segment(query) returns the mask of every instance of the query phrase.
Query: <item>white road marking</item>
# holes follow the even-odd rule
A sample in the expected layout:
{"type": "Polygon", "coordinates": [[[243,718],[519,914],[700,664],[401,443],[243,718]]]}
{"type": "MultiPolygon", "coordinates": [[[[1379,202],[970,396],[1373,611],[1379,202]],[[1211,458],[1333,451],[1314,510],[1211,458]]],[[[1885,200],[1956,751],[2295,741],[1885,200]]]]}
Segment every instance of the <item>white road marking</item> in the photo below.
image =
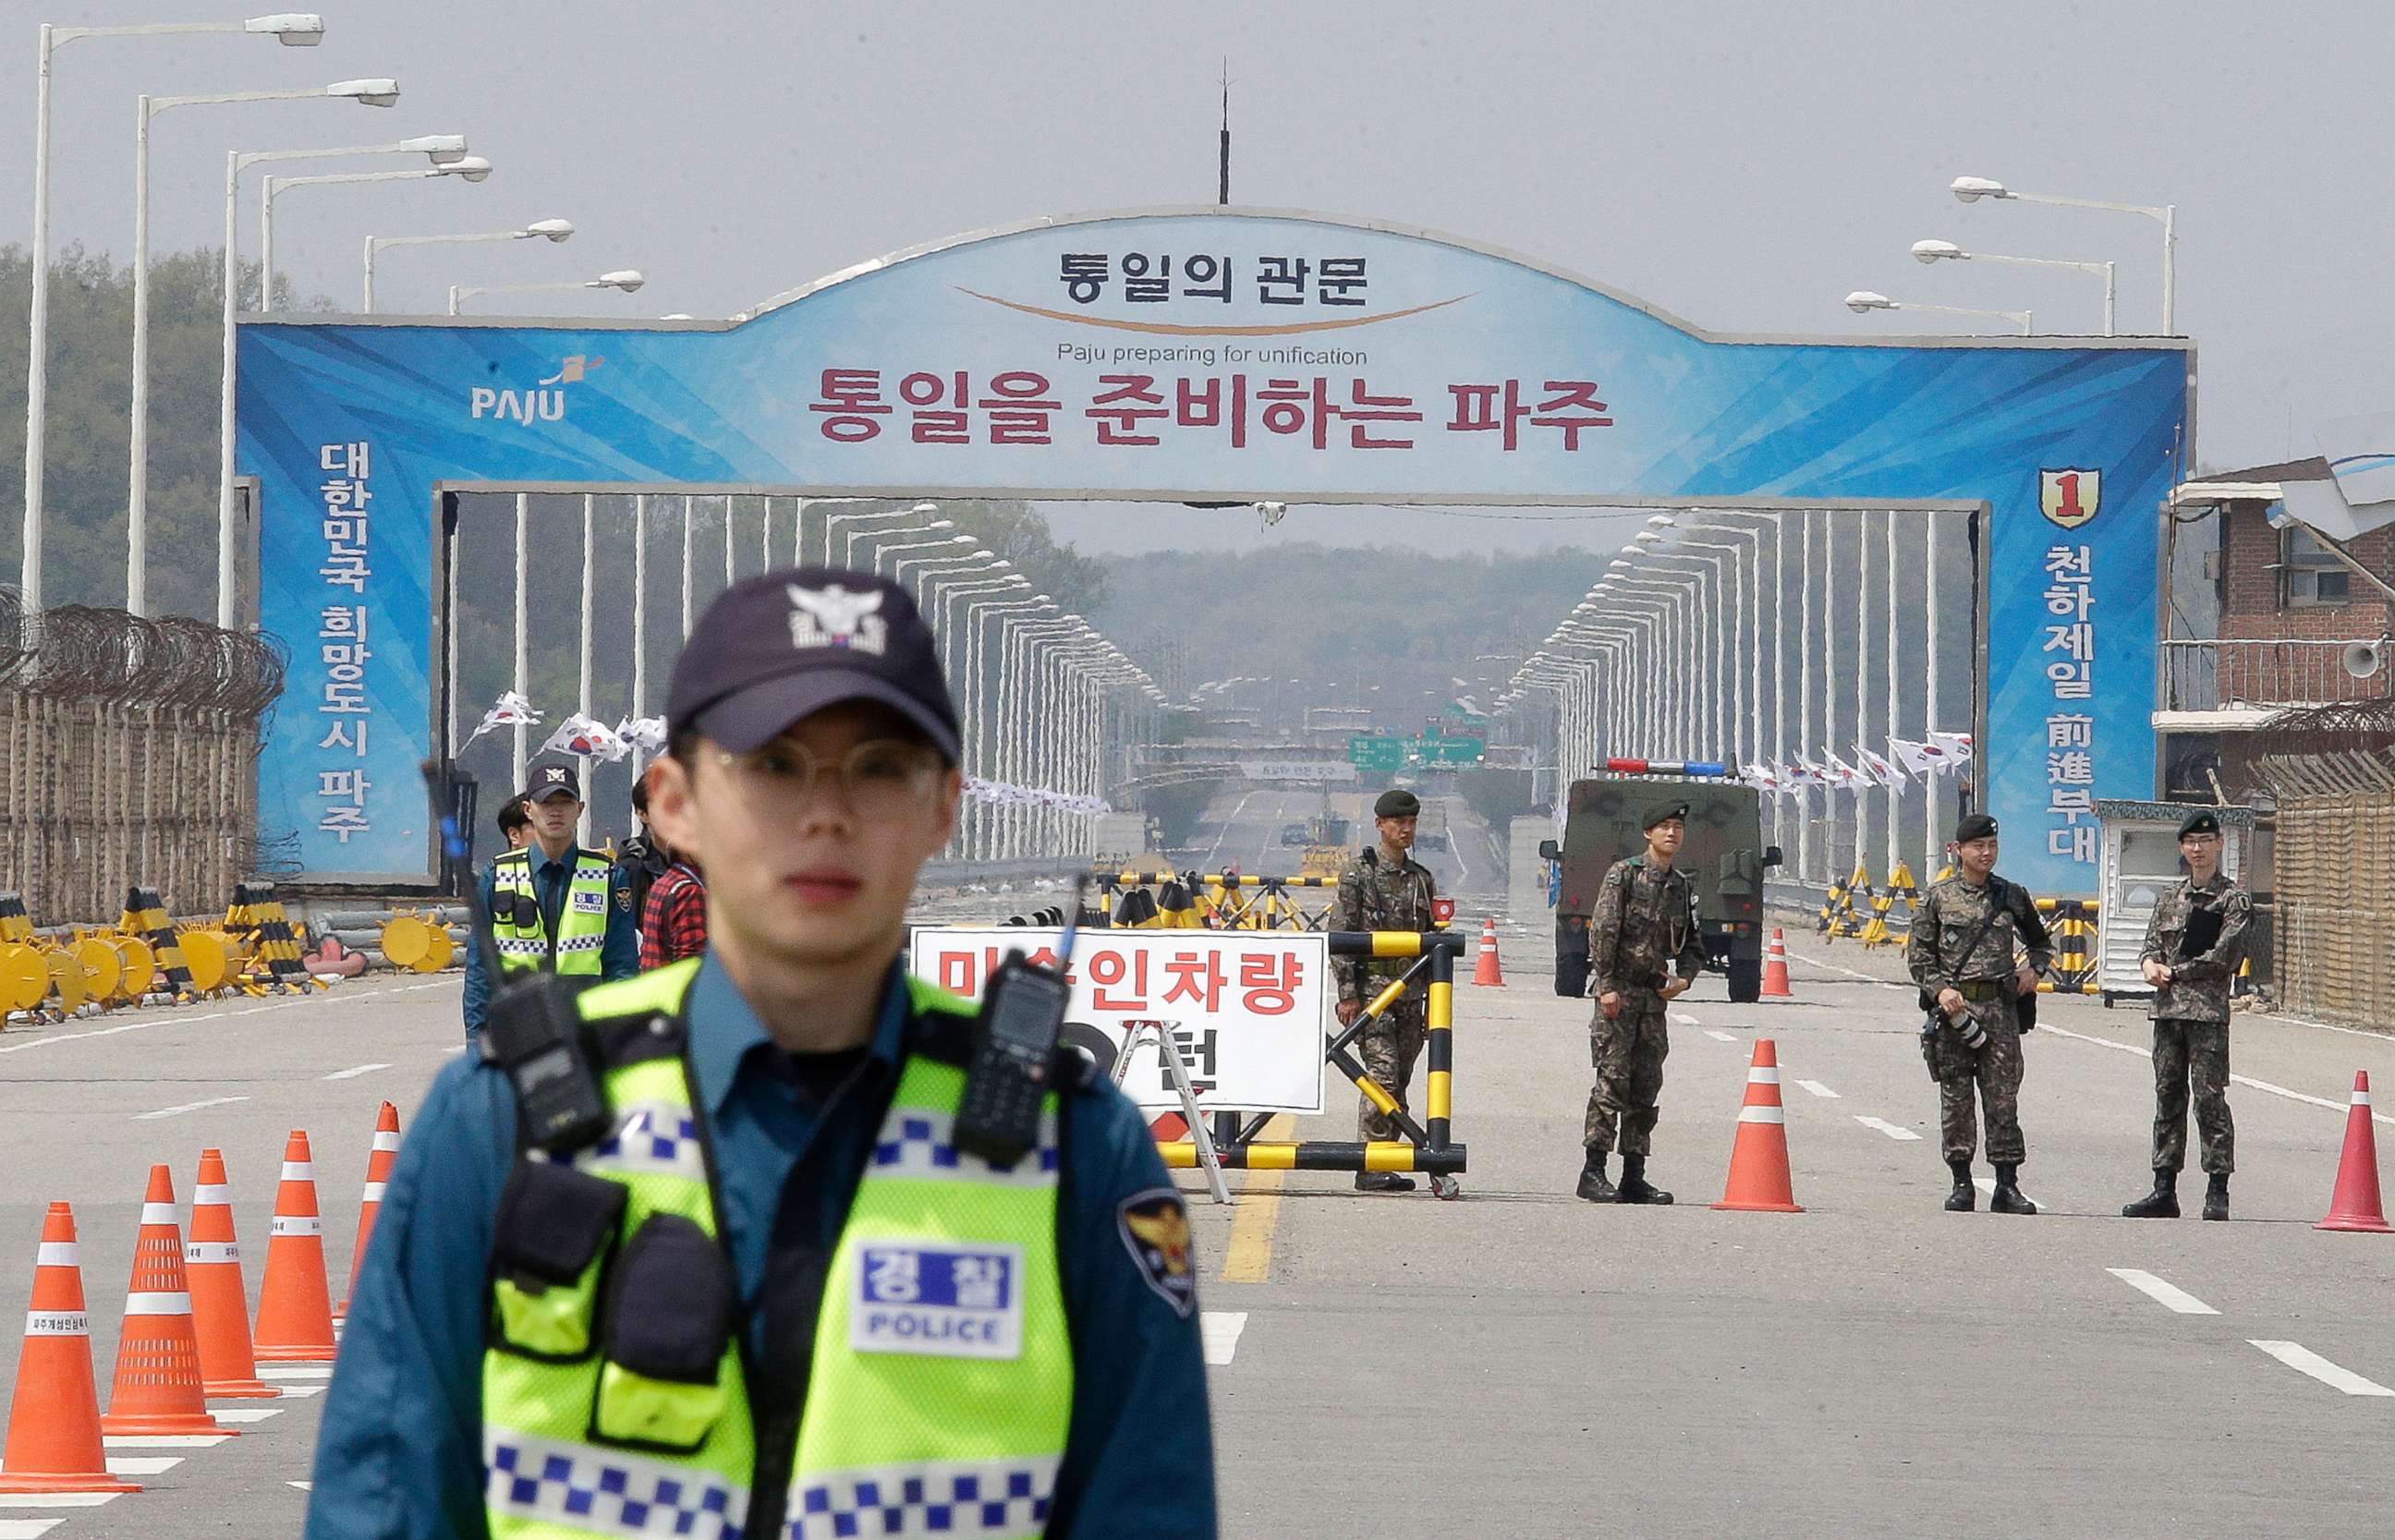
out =
{"type": "Polygon", "coordinates": [[[1708,1037],[1720,1042],[1735,1044],[1740,1040],[1731,1033],[1714,1029],[1708,1029],[1705,1033],[1708,1037]]]}
{"type": "Polygon", "coordinates": [[[1817,1080],[1800,1079],[1794,1083],[1817,1098],[1834,1099],[1840,1099],[1839,1094],[1817,1080]]]}
{"type": "Polygon", "coordinates": [[[143,1121],[165,1118],[212,1107],[232,1104],[251,1099],[246,1096],[231,1096],[205,1099],[134,1115],[133,1120],[143,1121]]]}
{"type": "Polygon", "coordinates": [[[123,1477],[144,1477],[160,1475],[182,1463],[185,1456],[106,1456],[105,1464],[109,1474],[123,1477]]]}
{"type": "Polygon", "coordinates": [[[46,1519],[0,1519],[0,1540],[40,1540],[49,1530],[65,1521],[62,1518],[46,1519]]]}
{"type": "Polygon", "coordinates": [[[337,1081],[350,1079],[391,1067],[389,1063],[367,1063],[326,1074],[319,1078],[325,1081],[337,1081]]]}
{"type": "Polygon", "coordinates": [[[358,991],[342,991],[333,995],[316,994],[274,1001],[236,1010],[188,1013],[162,1007],[158,1016],[85,1032],[47,1034],[0,1046],[0,1054],[19,1052],[61,1043],[109,1036],[166,1025],[187,1025],[204,1021],[251,1016],[263,1012],[314,1004],[352,1003],[359,999],[443,985],[451,981],[436,981],[431,983],[358,991]]]}
{"type": "Polygon", "coordinates": [[[103,1446],[108,1449],[189,1449],[210,1448],[227,1441],[232,1435],[229,1433],[208,1435],[107,1435],[103,1437],[103,1446]]]}
{"type": "Polygon", "coordinates": [[[447,1046],[443,1051],[444,1057],[460,1055],[467,1051],[468,1045],[459,1044],[447,1046]]]}
{"type": "Polygon", "coordinates": [[[2295,1342],[2248,1338],[2249,1343],[2287,1365],[2349,1395],[2357,1396],[2395,1397],[2395,1391],[2335,1364],[2295,1342]]]}
{"type": "Polygon", "coordinates": [[[29,1494],[0,1496],[0,1507],[36,1508],[85,1508],[99,1507],[123,1494],[112,1493],[65,1493],[61,1494],[29,1494]]]}
{"type": "Polygon", "coordinates": [[[1677,1024],[1688,1027],[1700,1027],[1701,1023],[1699,1019],[1692,1015],[1684,1013],[1674,1013],[1672,1017],[1673,1021],[1677,1024]]]}
{"type": "Polygon", "coordinates": [[[1798,956],[1791,953],[1788,957],[1792,965],[1818,966],[1880,987],[1903,991],[1912,990],[1915,985],[1895,982],[1823,959],[1798,956]]]}
{"type": "Polygon", "coordinates": [[[333,1372],[331,1364],[323,1362],[284,1362],[258,1364],[257,1369],[258,1377],[264,1379],[329,1379],[333,1372]]]}
{"type": "Polygon", "coordinates": [[[1876,1117],[1858,1114],[1854,1118],[1859,1124],[1880,1132],[1893,1139],[1904,1141],[1918,1141],[1922,1136],[1914,1130],[1896,1125],[1876,1117]]]}
{"type": "Polygon", "coordinates": [[[249,1425],[258,1423],[280,1415],[283,1409],[275,1407],[242,1407],[238,1408],[210,1407],[210,1415],[220,1423],[238,1425],[249,1425]]]}
{"type": "Polygon", "coordinates": [[[308,1385],[287,1384],[281,1387],[285,1398],[294,1399],[311,1397],[323,1394],[326,1387],[322,1385],[308,1385]]]}
{"type": "Polygon", "coordinates": [[[1203,1361],[1210,1365],[1227,1365],[1232,1362],[1248,1318],[1248,1311],[1201,1311],[1201,1330],[1203,1361]]]}
{"type": "Polygon", "coordinates": [[[312,1491],[312,1481],[307,1481],[292,1480],[285,1482],[287,1486],[305,1492],[312,1491]]]}
{"type": "Polygon", "coordinates": [[[2149,1296],[2175,1313],[2216,1316],[2218,1310],[2151,1273],[2137,1269],[2109,1268],[2108,1272],[2149,1296]]]}
{"type": "MultiPolygon", "coordinates": [[[[2334,1099],[2309,1094],[2232,1072],[2230,1077],[2232,1083],[2271,1095],[2344,1113],[2349,1112],[2350,1098],[2334,1099]]],[[[2042,1021],[2037,1030],[2055,1033],[2059,1036],[2150,1059],[2150,1048],[2048,1024],[2042,1021]]],[[[2395,1116],[2373,1112],[2374,1122],[2395,1126],[2395,1116]]]]}

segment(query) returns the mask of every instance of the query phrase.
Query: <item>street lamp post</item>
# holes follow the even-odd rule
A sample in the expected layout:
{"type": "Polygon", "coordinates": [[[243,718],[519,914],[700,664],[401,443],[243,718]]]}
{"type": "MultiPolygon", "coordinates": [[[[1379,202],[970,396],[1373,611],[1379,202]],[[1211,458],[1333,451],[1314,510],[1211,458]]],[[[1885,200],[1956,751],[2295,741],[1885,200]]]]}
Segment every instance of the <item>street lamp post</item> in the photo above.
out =
{"type": "MultiPolygon", "coordinates": [[[[240,622],[240,606],[234,594],[234,496],[232,493],[232,394],[234,390],[234,316],[239,315],[242,281],[242,172],[277,161],[331,161],[347,156],[430,156],[432,169],[418,173],[381,173],[404,178],[433,178],[477,165],[489,176],[489,163],[465,154],[465,134],[426,134],[418,138],[400,138],[397,144],[370,144],[322,151],[225,151],[225,312],[216,383],[216,624],[230,631],[240,622]]],[[[271,244],[258,257],[258,312],[275,308],[275,263],[271,244]]],[[[265,235],[273,235],[273,194],[268,194],[265,235]]]]}
{"type": "Polygon", "coordinates": [[[233,33],[271,35],[286,46],[310,46],[320,43],[324,30],[320,17],[293,13],[256,17],[243,21],[143,24],[93,27],[41,25],[36,83],[36,112],[28,344],[27,432],[20,599],[27,614],[36,613],[44,605],[44,487],[46,460],[47,289],[49,257],[48,188],[52,61],[57,46],[89,38],[233,33]]]}
{"type": "Polygon", "coordinates": [[[1982,197],[2136,214],[2157,220],[2163,229],[2162,291],[2162,331],[2164,336],[2175,336],[2175,205],[2150,205],[2021,192],[1991,178],[1963,176],[1954,179],[1949,189],[1961,203],[1973,204],[1982,197]]]}
{"type": "Polygon", "coordinates": [[[1873,310],[1899,310],[2003,319],[2018,324],[2023,336],[2031,335],[2033,312],[2028,309],[2015,311],[1949,306],[1916,302],[1899,302],[1874,291],[1853,291],[1843,301],[1848,309],[1859,314],[1873,310]]]}
{"type": "MultiPolygon", "coordinates": [[[[137,115],[136,194],[133,267],[133,372],[131,392],[128,507],[127,610],[139,616],[148,614],[146,585],[146,481],[148,462],[149,151],[151,124],[156,114],[180,107],[323,99],[350,99],[370,107],[394,106],[400,91],[393,79],[378,78],[344,81],[319,87],[139,98],[137,115]]],[[[220,447],[220,461],[230,463],[230,446],[220,447]]]]}
{"type": "Polygon", "coordinates": [[[448,292],[448,313],[454,316],[461,313],[460,305],[465,298],[481,296],[557,292],[573,292],[589,289],[611,289],[629,294],[638,291],[646,282],[644,275],[638,270],[618,270],[602,273],[588,281],[504,285],[451,285],[448,292]]]}
{"type": "Polygon", "coordinates": [[[517,241],[538,237],[555,244],[569,240],[576,230],[571,222],[559,217],[536,221],[519,230],[485,233],[406,236],[368,236],[364,243],[363,313],[375,314],[375,271],[377,256],[381,250],[399,245],[440,244],[517,241]]]}
{"type": "Polygon", "coordinates": [[[2115,307],[2116,286],[2115,264],[2111,261],[2094,262],[2027,257],[1965,251],[1953,243],[1933,239],[1914,242],[1911,249],[1914,257],[1928,266],[1942,260],[1980,261],[2084,271],[2102,278],[2104,284],[2104,336],[2115,336],[2115,307]]]}

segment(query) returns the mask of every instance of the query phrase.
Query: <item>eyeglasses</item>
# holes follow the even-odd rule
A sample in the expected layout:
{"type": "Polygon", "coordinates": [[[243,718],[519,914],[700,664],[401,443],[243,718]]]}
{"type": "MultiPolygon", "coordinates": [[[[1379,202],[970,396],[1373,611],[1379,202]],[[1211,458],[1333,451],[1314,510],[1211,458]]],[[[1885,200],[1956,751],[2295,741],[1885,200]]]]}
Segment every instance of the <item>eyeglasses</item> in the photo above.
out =
{"type": "Polygon", "coordinates": [[[801,744],[777,741],[744,755],[717,750],[716,759],[746,800],[793,813],[812,808],[820,791],[819,770],[833,770],[848,809],[867,821],[903,816],[923,809],[938,783],[942,761],[919,744],[894,740],[874,740],[857,744],[837,761],[827,764],[801,744]]]}

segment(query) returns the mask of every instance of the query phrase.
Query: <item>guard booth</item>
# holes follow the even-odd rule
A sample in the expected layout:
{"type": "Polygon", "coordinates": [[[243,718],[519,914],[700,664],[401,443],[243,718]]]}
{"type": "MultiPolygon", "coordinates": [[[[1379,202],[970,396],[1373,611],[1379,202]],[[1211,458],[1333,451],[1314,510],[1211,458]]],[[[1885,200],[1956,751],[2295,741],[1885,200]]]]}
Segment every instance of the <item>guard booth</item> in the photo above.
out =
{"type": "MultiPolygon", "coordinates": [[[[2144,981],[2138,959],[2147,926],[2162,898],[2182,875],[2177,828],[2197,807],[2183,803],[2099,798],[2094,803],[2100,823],[2098,938],[2096,983],[2107,1008],[2119,999],[2146,1000],[2155,993],[2144,981]]],[[[2257,815],[2250,807],[2205,808],[2218,818],[2223,831],[2222,871],[2233,880],[2243,881],[2254,845],[2257,815]]]]}

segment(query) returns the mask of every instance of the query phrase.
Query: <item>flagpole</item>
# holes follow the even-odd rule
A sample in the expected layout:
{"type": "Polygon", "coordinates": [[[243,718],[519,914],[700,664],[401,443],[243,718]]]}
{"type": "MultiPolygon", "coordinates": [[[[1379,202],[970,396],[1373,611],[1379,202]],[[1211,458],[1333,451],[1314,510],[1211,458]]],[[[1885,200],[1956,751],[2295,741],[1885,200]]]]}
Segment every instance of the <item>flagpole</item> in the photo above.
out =
{"type": "MultiPolygon", "coordinates": [[[[516,494],[515,515],[513,654],[513,691],[522,697],[527,689],[528,632],[527,627],[528,493],[516,494]]],[[[513,788],[523,789],[527,760],[527,735],[524,722],[516,722],[513,734],[513,788]]]]}
{"type": "MultiPolygon", "coordinates": [[[[579,652],[579,714],[589,721],[592,708],[592,599],[594,578],[595,494],[588,492],[582,494],[582,531],[579,652]]],[[[583,810],[577,825],[577,844],[589,849],[591,830],[591,756],[577,755],[578,774],[583,789],[583,810]]]]}

